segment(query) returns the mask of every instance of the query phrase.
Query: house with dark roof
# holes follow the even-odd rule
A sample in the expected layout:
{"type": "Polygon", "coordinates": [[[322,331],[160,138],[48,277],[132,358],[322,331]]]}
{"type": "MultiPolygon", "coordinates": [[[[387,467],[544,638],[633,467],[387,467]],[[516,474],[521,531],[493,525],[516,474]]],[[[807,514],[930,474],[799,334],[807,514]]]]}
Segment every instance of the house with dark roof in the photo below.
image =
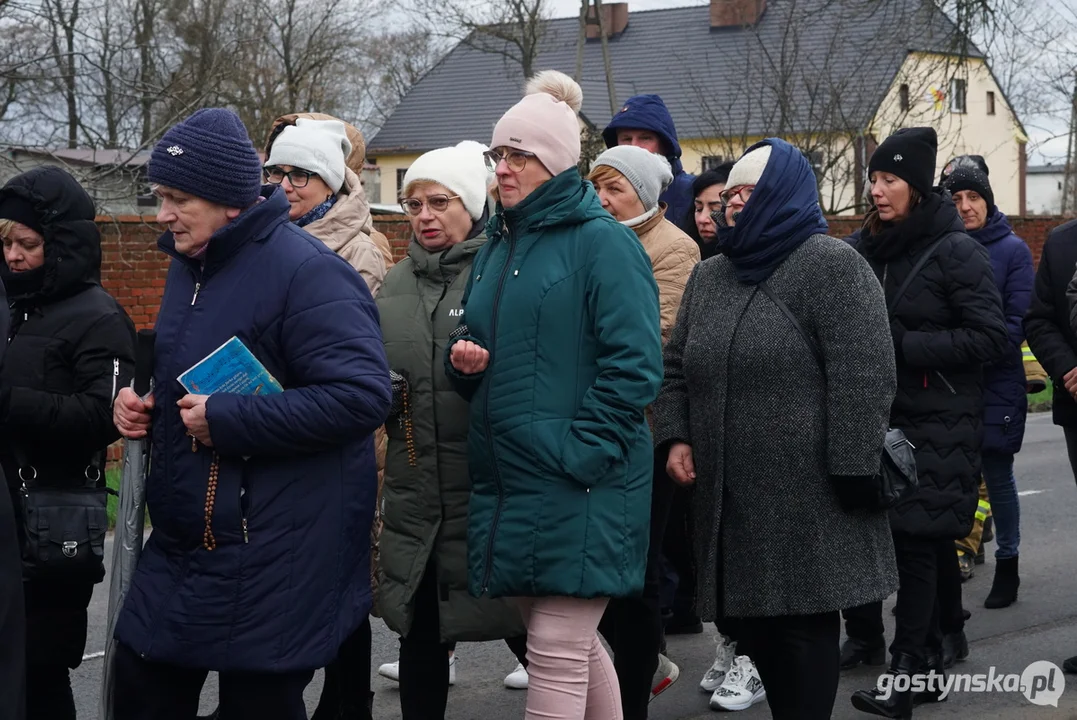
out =
{"type": "MultiPolygon", "coordinates": [[[[901,126],[933,125],[940,135],[939,171],[953,155],[968,153],[983,154],[989,165],[999,207],[1015,215],[1024,208],[1025,132],[981,52],[931,0],[710,0],[710,5],[632,12],[627,2],[602,3],[616,103],[636,94],[653,93],[663,97],[676,123],[686,171],[697,173],[725,160],[735,159],[752,143],[766,136],[782,136],[805,151],[816,167],[822,205],[830,213],[862,211],[867,161],[876,145],[901,126]]],[[[520,97],[525,80],[519,65],[483,48],[483,43],[466,41],[456,46],[410,90],[368,145],[368,160],[380,167],[380,201],[393,202],[407,167],[421,153],[468,139],[488,143],[495,123],[520,97]]],[[[590,28],[583,50],[581,125],[600,132],[618,107],[610,107],[600,37],[590,28]]],[[[534,67],[575,74],[579,19],[575,17],[546,20],[534,67]]]]}

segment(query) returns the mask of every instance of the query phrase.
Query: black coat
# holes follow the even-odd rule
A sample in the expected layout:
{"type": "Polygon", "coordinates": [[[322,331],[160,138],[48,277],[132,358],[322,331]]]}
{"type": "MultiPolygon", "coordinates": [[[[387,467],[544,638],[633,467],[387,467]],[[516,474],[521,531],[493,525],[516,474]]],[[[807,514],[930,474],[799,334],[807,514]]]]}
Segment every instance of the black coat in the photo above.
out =
{"type": "Polygon", "coordinates": [[[948,197],[929,195],[904,222],[875,236],[865,233],[858,246],[883,281],[887,302],[893,313],[891,327],[896,349],[898,387],[891,413],[891,426],[903,430],[915,447],[921,490],[891,511],[891,527],[896,531],[929,538],[963,538],[972,526],[981,474],[981,446],[983,438],[983,365],[1002,359],[1010,347],[1002,306],[987,250],[965,233],[959,215],[948,197]],[[919,258],[938,238],[945,238],[899,299],[895,295],[919,258]]]}
{"type": "MultiPolygon", "coordinates": [[[[0,717],[21,720],[24,712],[25,663],[24,622],[21,563],[12,507],[8,493],[0,491],[0,717]]],[[[6,314],[0,312],[0,330],[6,338],[9,319],[6,314]]],[[[0,283],[0,301],[6,301],[3,287],[0,283]]],[[[6,346],[0,346],[0,361],[2,361],[6,346]]]]}
{"type": "MultiPolygon", "coordinates": [[[[19,474],[14,447],[19,447],[27,462],[37,470],[38,484],[63,487],[84,484],[89,464],[102,460],[101,452],[119,436],[112,422],[112,402],[118,390],[132,378],[134,360],[134,328],[124,309],[99,285],[101,249],[92,200],[70,175],[56,167],[42,167],[16,177],[0,190],[0,200],[12,193],[30,200],[44,219],[45,263],[40,269],[19,273],[1,270],[11,309],[6,358],[0,373],[0,462],[12,492],[18,488],[19,474]]],[[[85,609],[92,586],[66,587],[36,582],[27,584],[28,644],[35,656],[77,667],[85,641],[85,609]]]]}
{"type": "Polygon", "coordinates": [[[1077,403],[1065,389],[1063,377],[1077,366],[1077,336],[1071,326],[1066,291],[1077,265],[1077,219],[1052,229],[1043,247],[1040,262],[1036,274],[1031,304],[1024,321],[1024,327],[1030,349],[1053,381],[1053,417],[1055,424],[1063,426],[1077,426],[1077,403]]]}

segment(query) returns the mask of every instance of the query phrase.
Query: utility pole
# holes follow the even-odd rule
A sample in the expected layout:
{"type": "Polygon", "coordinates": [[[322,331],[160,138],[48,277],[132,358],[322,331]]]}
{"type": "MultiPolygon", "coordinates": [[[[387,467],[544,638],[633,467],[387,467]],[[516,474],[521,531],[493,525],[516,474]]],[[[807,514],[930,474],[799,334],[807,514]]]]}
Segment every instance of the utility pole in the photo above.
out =
{"type": "Polygon", "coordinates": [[[611,117],[616,114],[617,108],[617,104],[616,93],[613,82],[613,77],[608,44],[607,30],[602,11],[602,0],[594,0],[595,13],[599,24],[599,30],[603,57],[605,69],[605,74],[609,100],[610,111],[611,117]]]}
{"type": "Polygon", "coordinates": [[[1071,115],[1067,148],[1066,162],[1064,168],[1064,177],[1061,204],[1061,212],[1064,216],[1072,206],[1077,205],[1077,166],[1077,73],[1075,73],[1074,88],[1071,103],[1071,115]]]}
{"type": "Polygon", "coordinates": [[[583,68],[583,64],[584,48],[586,39],[587,17],[588,10],[590,6],[590,0],[581,0],[581,7],[579,19],[579,31],[577,40],[575,73],[574,78],[578,84],[581,80],[583,68]]]}

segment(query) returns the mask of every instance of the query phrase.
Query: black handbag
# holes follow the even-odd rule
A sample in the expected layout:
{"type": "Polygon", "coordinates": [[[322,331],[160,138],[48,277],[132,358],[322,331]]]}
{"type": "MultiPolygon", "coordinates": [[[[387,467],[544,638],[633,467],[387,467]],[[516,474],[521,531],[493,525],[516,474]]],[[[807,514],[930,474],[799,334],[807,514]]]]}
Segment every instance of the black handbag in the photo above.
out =
{"type": "Polygon", "coordinates": [[[19,490],[20,534],[24,578],[98,583],[104,579],[104,544],[108,527],[107,499],[111,491],[105,485],[102,471],[103,463],[97,458],[87,466],[80,484],[61,487],[40,485],[37,469],[29,463],[19,448],[14,448],[15,459],[18,463],[19,490]]]}
{"type": "MultiPolygon", "coordinates": [[[[876,512],[887,510],[914,494],[919,488],[918,476],[914,452],[915,448],[908,440],[902,430],[891,427],[886,433],[880,459],[880,469],[874,474],[872,500],[867,509],[876,512]]],[[[814,337],[807,333],[788,307],[773,292],[765,281],[758,286],[786,317],[800,335],[814,356],[822,372],[825,383],[826,377],[824,357],[814,337]]]]}

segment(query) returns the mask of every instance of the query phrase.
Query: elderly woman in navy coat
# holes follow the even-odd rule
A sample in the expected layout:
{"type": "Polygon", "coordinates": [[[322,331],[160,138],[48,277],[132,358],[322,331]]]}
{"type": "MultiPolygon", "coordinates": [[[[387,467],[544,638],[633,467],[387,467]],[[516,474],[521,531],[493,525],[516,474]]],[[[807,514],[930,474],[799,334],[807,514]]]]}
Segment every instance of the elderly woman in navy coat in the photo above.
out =
{"type": "Polygon", "coordinates": [[[315,671],[335,658],[341,642],[365,620],[370,607],[369,538],[377,487],[372,432],[386,420],[390,399],[389,379],[376,308],[363,279],[321,242],[288,222],[289,205],[281,188],[261,188],[261,163],[242,123],[231,111],[205,108],[168,131],[151,154],[148,176],[162,202],[158,220],[169,227],[158,244],[172,259],[157,325],[154,397],[144,405],[129,389],[118,398],[114,419],[125,437],[143,437],[152,426],[151,472],[146,489],[154,526],[116,628],[117,720],[190,719],[197,714],[201,687],[209,671],[220,672],[220,713],[231,720],[263,718],[306,720],[303,691],[315,671]],[[282,393],[263,395],[214,394],[208,397],[186,394],[176,378],[235,335],[284,387],[282,393]]]}

